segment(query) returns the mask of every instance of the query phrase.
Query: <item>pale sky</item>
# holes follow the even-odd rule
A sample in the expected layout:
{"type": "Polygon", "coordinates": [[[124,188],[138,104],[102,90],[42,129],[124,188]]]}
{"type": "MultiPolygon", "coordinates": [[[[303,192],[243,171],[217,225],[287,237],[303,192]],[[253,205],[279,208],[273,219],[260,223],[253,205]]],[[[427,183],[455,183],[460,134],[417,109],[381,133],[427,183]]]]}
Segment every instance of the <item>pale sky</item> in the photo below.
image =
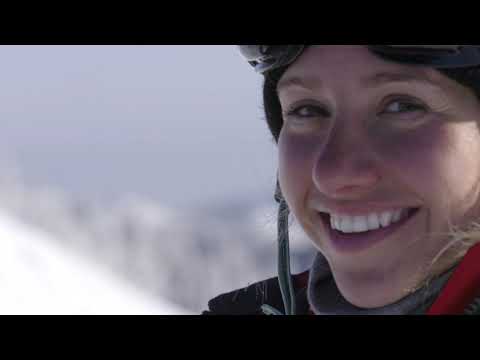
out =
{"type": "Polygon", "coordinates": [[[134,193],[153,198],[166,206],[185,208],[211,202],[216,203],[273,191],[276,171],[276,151],[261,112],[261,79],[241,58],[235,46],[204,46],[0,46],[0,117],[2,126],[0,133],[0,164],[17,164],[28,183],[57,187],[78,198],[108,200],[134,193]]]}

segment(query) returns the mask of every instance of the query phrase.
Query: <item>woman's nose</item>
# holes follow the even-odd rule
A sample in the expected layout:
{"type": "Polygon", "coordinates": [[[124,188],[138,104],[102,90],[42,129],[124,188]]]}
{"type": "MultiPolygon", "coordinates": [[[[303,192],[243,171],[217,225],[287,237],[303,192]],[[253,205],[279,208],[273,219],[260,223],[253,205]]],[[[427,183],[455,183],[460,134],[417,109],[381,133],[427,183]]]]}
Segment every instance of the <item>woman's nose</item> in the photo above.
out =
{"type": "Polygon", "coordinates": [[[313,180],[318,190],[325,195],[333,199],[346,200],[351,200],[360,199],[372,191],[379,182],[381,177],[379,172],[378,163],[374,152],[369,144],[367,137],[350,131],[349,133],[345,132],[339,132],[332,134],[329,140],[323,147],[316,158],[313,172],[313,180]]]}

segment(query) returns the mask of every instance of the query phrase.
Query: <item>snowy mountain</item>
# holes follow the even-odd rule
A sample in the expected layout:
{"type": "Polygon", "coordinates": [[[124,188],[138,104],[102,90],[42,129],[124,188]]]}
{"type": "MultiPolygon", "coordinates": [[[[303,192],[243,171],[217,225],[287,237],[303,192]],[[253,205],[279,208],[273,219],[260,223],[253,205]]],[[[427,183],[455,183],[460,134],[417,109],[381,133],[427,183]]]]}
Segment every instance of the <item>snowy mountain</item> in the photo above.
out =
{"type": "MultiPolygon", "coordinates": [[[[234,290],[276,275],[277,269],[276,219],[277,209],[272,198],[231,203],[202,210],[195,209],[189,212],[175,210],[161,205],[153,200],[137,197],[125,198],[112,206],[105,206],[76,200],[55,189],[27,185],[18,177],[0,177],[0,205],[4,212],[36,229],[40,229],[52,240],[52,244],[68,251],[131,284],[161,302],[166,300],[193,313],[199,313],[206,309],[208,300],[222,293],[234,290]]],[[[304,271],[310,264],[314,253],[309,242],[292,221],[291,243],[292,267],[294,272],[304,271]]],[[[26,242],[25,248],[33,247],[26,242]]]]}
{"type": "Polygon", "coordinates": [[[50,314],[133,315],[163,315],[186,314],[185,310],[166,301],[161,301],[148,296],[113,275],[64,248],[48,234],[25,224],[2,212],[0,218],[0,314],[50,314]]]}

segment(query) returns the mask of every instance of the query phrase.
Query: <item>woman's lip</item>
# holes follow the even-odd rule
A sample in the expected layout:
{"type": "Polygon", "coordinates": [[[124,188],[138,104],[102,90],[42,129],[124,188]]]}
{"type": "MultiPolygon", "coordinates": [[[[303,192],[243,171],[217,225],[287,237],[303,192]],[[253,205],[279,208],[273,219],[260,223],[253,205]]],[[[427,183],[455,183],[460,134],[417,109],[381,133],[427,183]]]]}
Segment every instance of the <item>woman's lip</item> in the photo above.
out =
{"type": "Polygon", "coordinates": [[[375,205],[361,206],[363,207],[356,206],[336,206],[332,205],[331,207],[325,208],[325,210],[320,210],[321,213],[330,214],[335,214],[339,216],[363,216],[374,213],[379,214],[385,212],[389,212],[408,209],[417,209],[421,207],[421,205],[416,206],[394,205],[387,206],[384,204],[376,206],[375,205]]]}
{"type": "Polygon", "coordinates": [[[386,240],[394,233],[398,231],[402,228],[422,210],[418,208],[416,209],[412,209],[408,217],[397,223],[393,224],[389,227],[363,233],[353,234],[344,234],[331,228],[330,222],[328,216],[324,214],[320,214],[323,224],[324,224],[331,243],[337,251],[344,253],[354,253],[363,251],[373,246],[386,240]]]}

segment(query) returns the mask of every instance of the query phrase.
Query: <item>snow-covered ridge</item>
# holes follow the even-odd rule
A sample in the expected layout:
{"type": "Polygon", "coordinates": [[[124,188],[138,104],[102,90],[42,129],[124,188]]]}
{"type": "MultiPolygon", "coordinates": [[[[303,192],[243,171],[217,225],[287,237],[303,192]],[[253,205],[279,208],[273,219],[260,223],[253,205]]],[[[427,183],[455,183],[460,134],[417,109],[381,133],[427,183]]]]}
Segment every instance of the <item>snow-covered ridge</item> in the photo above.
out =
{"type": "Polygon", "coordinates": [[[48,234],[23,223],[2,211],[0,217],[0,314],[94,314],[160,315],[177,315],[186,314],[185,310],[166,301],[161,301],[148,296],[113,275],[64,248],[48,234]]]}
{"type": "MultiPolygon", "coordinates": [[[[276,275],[277,246],[276,241],[276,220],[277,206],[272,199],[254,199],[237,203],[227,202],[219,208],[196,209],[187,213],[164,207],[150,199],[133,196],[120,199],[115,204],[109,205],[81,202],[55,189],[27,185],[18,177],[2,177],[0,172],[0,209],[36,229],[41,229],[58,245],[102,268],[143,290],[159,301],[167,300],[186,309],[191,313],[199,313],[206,309],[208,300],[222,293],[234,290],[276,275]]],[[[291,235],[293,268],[296,272],[303,271],[311,263],[312,253],[308,243],[293,227],[291,235]]]]}

